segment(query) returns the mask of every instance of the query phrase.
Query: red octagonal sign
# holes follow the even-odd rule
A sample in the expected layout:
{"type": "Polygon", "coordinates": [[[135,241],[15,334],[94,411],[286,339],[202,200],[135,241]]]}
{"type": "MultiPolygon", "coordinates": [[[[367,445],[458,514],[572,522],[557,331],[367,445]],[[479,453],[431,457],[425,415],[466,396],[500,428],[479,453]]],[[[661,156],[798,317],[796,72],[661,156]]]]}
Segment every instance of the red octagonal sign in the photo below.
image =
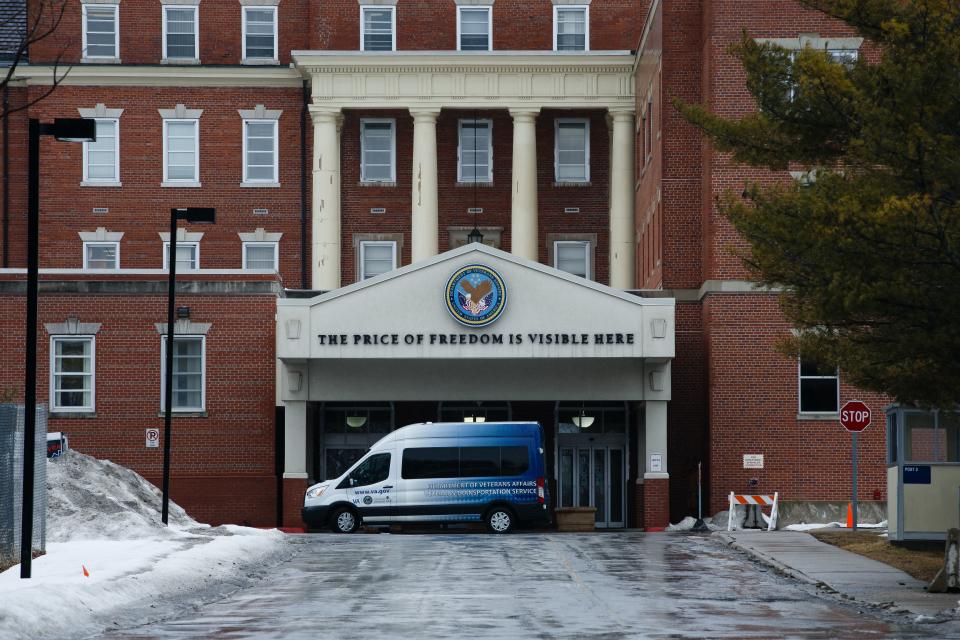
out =
{"type": "Polygon", "coordinates": [[[840,414],[840,421],[842,426],[847,430],[853,432],[860,432],[867,428],[871,423],[871,410],[866,404],[858,400],[852,400],[845,403],[841,409],[840,414]]]}

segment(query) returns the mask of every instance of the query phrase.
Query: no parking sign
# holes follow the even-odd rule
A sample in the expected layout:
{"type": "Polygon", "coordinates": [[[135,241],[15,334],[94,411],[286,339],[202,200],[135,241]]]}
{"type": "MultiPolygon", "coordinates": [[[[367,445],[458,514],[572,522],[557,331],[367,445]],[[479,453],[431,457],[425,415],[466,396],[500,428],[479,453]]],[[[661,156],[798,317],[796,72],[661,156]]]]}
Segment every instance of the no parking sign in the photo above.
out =
{"type": "Polygon", "coordinates": [[[147,448],[159,448],[160,433],[158,428],[145,428],[145,444],[147,448]]]}

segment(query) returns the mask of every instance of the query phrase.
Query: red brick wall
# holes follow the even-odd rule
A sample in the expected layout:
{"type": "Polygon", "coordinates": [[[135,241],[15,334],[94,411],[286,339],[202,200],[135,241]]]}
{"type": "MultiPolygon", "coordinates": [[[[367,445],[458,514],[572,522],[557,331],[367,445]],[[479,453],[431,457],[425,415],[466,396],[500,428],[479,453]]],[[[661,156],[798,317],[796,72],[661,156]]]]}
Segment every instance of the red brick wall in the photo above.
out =
{"type": "Polygon", "coordinates": [[[308,485],[306,480],[290,479],[283,479],[283,517],[282,521],[284,527],[296,527],[300,528],[305,526],[301,514],[301,510],[303,506],[304,495],[308,485]]]}
{"type": "MultiPolygon", "coordinates": [[[[713,294],[704,300],[704,326],[707,338],[709,370],[710,465],[711,471],[710,504],[712,512],[725,508],[729,491],[779,492],[782,500],[846,500],[850,492],[851,436],[835,420],[798,420],[798,373],[796,361],[785,357],[776,351],[775,342],[791,330],[779,312],[776,295],[748,294],[713,294]],[[748,453],[765,455],[764,470],[742,469],[742,455],[748,453]],[[753,489],[747,484],[752,477],[760,481],[753,489]]],[[[873,410],[874,424],[859,436],[860,467],[859,498],[871,500],[877,491],[884,500],[886,495],[885,430],[881,416],[889,398],[855,389],[840,371],[840,405],[851,399],[864,400],[873,410]]]]}
{"type": "MultiPolygon", "coordinates": [[[[162,268],[162,242],[157,232],[169,232],[170,207],[209,206],[217,208],[217,223],[190,229],[205,233],[200,243],[200,268],[239,269],[242,265],[242,247],[238,232],[253,232],[257,227],[284,234],[279,245],[281,274],[287,286],[300,287],[300,122],[301,96],[297,89],[185,88],[139,87],[115,87],[111,88],[60,86],[55,95],[30,109],[30,116],[47,120],[57,117],[78,117],[77,108],[92,108],[98,103],[125,110],[120,118],[120,176],[122,187],[82,187],[83,145],[43,138],[41,153],[41,268],[80,268],[82,264],[82,242],[76,233],[104,227],[111,232],[124,232],[120,253],[121,268],[162,268]],[[179,102],[191,109],[204,109],[199,121],[201,188],[163,188],[162,119],[157,109],[173,109],[179,102]],[[279,121],[279,188],[242,188],[242,119],[237,109],[252,109],[257,104],[283,111],[279,121]],[[108,214],[92,214],[93,207],[108,207],[108,214]],[[268,215],[253,215],[253,208],[268,208],[268,215]]],[[[35,86],[34,95],[43,89],[35,86]]]]}
{"type": "Polygon", "coordinates": [[[672,480],[664,479],[645,479],[642,491],[644,504],[643,519],[643,527],[648,531],[662,531],[669,523],[669,486],[672,480]]]}
{"type": "MultiPolygon", "coordinates": [[[[281,65],[290,63],[290,52],[296,50],[360,50],[360,8],[356,0],[326,0],[322,3],[303,0],[284,0],[278,7],[278,44],[281,65]]],[[[450,0],[400,0],[396,8],[397,50],[456,50],[456,5],[450,0]]],[[[512,1],[493,4],[493,47],[498,50],[550,50],[553,46],[553,4],[540,0],[512,1]]],[[[199,35],[200,59],[203,64],[239,64],[242,56],[241,5],[233,0],[206,0],[199,5],[199,35]]],[[[162,53],[162,11],[160,3],[132,2],[120,4],[120,58],[126,64],[159,64],[162,53]]],[[[592,49],[629,50],[636,45],[647,0],[597,0],[590,5],[590,40],[592,49]]],[[[79,63],[81,51],[82,11],[79,0],[68,0],[61,23],[55,33],[31,47],[31,62],[52,62],[62,55],[63,62],[79,63]]],[[[32,7],[38,6],[41,0],[29,0],[32,7]]]]}
{"type": "MultiPolygon", "coordinates": [[[[247,522],[258,525],[273,525],[276,520],[274,357],[275,295],[179,295],[176,306],[189,306],[192,321],[213,324],[206,335],[206,416],[174,416],[171,463],[171,496],[198,519],[214,522],[247,522]]],[[[49,416],[48,430],[66,432],[74,449],[130,467],[155,482],[162,473],[162,448],[145,449],[145,427],[164,428],[160,413],[161,337],[153,325],[166,319],[166,295],[94,295],[41,293],[39,301],[37,402],[49,403],[49,359],[50,337],[43,324],[65,322],[71,314],[81,321],[102,323],[95,337],[95,414],[49,416]]],[[[11,390],[21,399],[23,383],[25,299],[23,295],[1,295],[0,300],[0,360],[0,391],[11,390]]]]}
{"type": "MultiPolygon", "coordinates": [[[[4,167],[0,164],[0,180],[6,177],[8,181],[8,198],[7,211],[8,234],[5,246],[2,234],[0,238],[0,267],[26,267],[26,237],[27,179],[28,111],[22,108],[27,98],[26,87],[8,87],[8,110],[22,109],[8,114],[8,166],[4,177],[4,167]],[[6,256],[6,264],[3,263],[4,252],[6,256]]],[[[0,203],[0,235],[2,233],[3,218],[4,212],[0,203]]],[[[3,145],[3,127],[0,123],[0,145],[3,145]]],[[[4,187],[0,181],[0,191],[4,187]]]]}

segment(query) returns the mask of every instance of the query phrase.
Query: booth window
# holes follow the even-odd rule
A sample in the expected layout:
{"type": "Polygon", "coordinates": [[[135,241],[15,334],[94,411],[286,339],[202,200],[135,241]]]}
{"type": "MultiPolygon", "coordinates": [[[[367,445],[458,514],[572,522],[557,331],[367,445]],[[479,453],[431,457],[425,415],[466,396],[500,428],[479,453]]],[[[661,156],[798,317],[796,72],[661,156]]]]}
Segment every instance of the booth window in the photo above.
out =
{"type": "Polygon", "coordinates": [[[801,358],[799,365],[799,413],[822,413],[833,414],[839,412],[839,373],[837,368],[824,366],[814,360],[801,358]]]}
{"type": "Polygon", "coordinates": [[[960,414],[953,412],[932,412],[906,411],[904,415],[904,458],[906,462],[960,462],[960,414]]]}

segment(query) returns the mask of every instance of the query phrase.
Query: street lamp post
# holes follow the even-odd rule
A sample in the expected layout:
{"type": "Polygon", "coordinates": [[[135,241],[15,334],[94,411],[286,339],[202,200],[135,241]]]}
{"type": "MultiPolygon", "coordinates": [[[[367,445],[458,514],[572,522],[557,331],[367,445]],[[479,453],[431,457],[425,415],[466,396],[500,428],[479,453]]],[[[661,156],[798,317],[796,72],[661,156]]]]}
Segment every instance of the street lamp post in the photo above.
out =
{"type": "Polygon", "coordinates": [[[21,518],[21,578],[31,578],[34,498],[35,479],[36,397],[37,341],[39,262],[39,199],[40,141],[42,135],[50,135],[61,141],[95,141],[95,119],[58,118],[51,124],[31,118],[28,125],[29,140],[28,153],[28,193],[27,282],[24,405],[24,447],[22,513],[21,518]]]}
{"type": "Polygon", "coordinates": [[[162,494],[161,518],[164,525],[168,524],[169,506],[169,493],[172,409],[175,293],[176,269],[176,237],[178,220],[184,220],[190,223],[206,223],[211,224],[215,222],[215,208],[193,207],[191,208],[172,208],[170,218],[170,237],[168,259],[168,299],[167,322],[167,340],[165,352],[164,431],[162,494]]]}

